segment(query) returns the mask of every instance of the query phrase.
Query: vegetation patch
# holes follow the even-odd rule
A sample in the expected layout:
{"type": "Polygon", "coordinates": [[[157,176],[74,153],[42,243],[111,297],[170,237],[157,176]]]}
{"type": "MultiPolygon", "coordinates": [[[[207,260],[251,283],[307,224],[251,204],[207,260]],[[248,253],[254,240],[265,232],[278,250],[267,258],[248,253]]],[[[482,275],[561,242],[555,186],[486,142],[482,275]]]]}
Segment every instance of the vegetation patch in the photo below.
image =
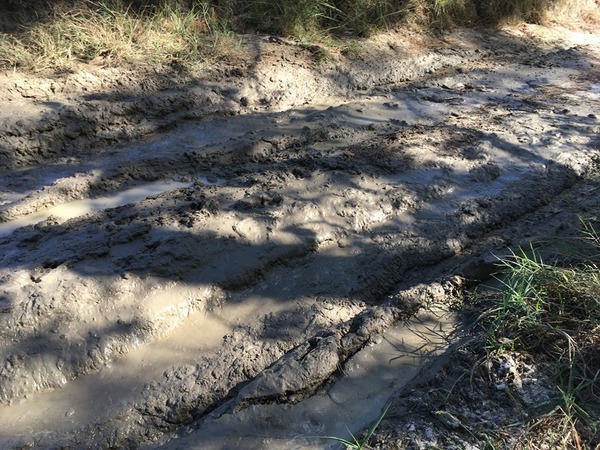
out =
{"type": "MultiPolygon", "coordinates": [[[[197,2],[190,7],[168,2],[154,7],[136,8],[121,1],[105,2],[78,2],[71,6],[60,4],[41,10],[38,22],[28,26],[21,22],[16,31],[0,33],[0,64],[6,67],[23,68],[36,71],[67,70],[81,62],[92,62],[103,65],[142,64],[154,64],[184,61],[189,65],[200,64],[216,55],[223,55],[235,42],[225,20],[217,17],[207,3],[197,2]]],[[[14,12],[15,21],[20,22],[19,14],[14,12]]]]}
{"type": "Polygon", "coordinates": [[[58,2],[11,0],[0,4],[0,67],[38,71],[53,71],[70,70],[79,62],[94,62],[100,64],[168,64],[174,61],[190,66],[211,61],[235,50],[237,39],[233,33],[265,32],[294,37],[304,41],[323,41],[331,38],[365,36],[382,29],[409,24],[416,24],[424,29],[440,31],[454,25],[498,23],[509,20],[542,21],[549,11],[561,7],[570,11],[592,11],[597,7],[596,0],[300,0],[248,0],[237,2],[225,0],[63,0],[58,2]]]}
{"type": "MultiPolygon", "coordinates": [[[[527,251],[521,249],[509,259],[501,261],[503,272],[503,291],[499,300],[494,298],[484,298],[481,304],[485,309],[480,318],[480,325],[485,328],[487,357],[509,351],[528,352],[544,365],[545,371],[551,375],[556,384],[556,395],[536,405],[537,412],[528,423],[528,427],[518,444],[527,449],[532,441],[545,442],[555,448],[596,448],[600,422],[600,268],[593,262],[599,254],[593,254],[591,259],[581,262],[573,262],[565,267],[555,264],[545,264],[538,251],[532,248],[527,251]]],[[[583,225],[584,233],[596,250],[600,250],[600,239],[591,222],[585,221],[583,225]]]]}

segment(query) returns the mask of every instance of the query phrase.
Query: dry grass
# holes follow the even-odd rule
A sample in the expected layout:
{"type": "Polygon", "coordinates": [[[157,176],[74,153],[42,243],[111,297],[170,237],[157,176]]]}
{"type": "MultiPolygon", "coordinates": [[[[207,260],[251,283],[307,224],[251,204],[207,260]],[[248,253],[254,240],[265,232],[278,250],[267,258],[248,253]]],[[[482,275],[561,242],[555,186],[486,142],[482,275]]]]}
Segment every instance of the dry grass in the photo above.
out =
{"type": "Polygon", "coordinates": [[[247,0],[242,2],[207,0],[148,0],[133,2],[147,7],[131,8],[132,0],[63,0],[52,2],[38,1],[40,12],[36,22],[31,20],[31,1],[11,0],[12,10],[0,2],[0,53],[0,67],[42,72],[71,70],[81,62],[116,65],[162,64],[174,61],[187,66],[208,62],[234,50],[236,39],[233,32],[259,31],[294,36],[304,41],[327,41],[334,35],[366,36],[378,30],[410,23],[438,31],[452,26],[520,20],[537,21],[548,20],[597,24],[597,0],[294,0],[247,0]]]}
{"type": "Polygon", "coordinates": [[[79,62],[94,62],[102,64],[156,64],[177,60],[192,64],[201,62],[215,54],[221,54],[231,46],[234,40],[225,23],[218,19],[207,3],[197,3],[192,10],[166,4],[152,13],[136,12],[117,2],[113,4],[89,2],[75,8],[54,8],[46,19],[16,34],[6,33],[0,34],[0,64],[6,67],[19,68],[35,71],[58,71],[71,69],[79,62]]]}
{"type": "Polygon", "coordinates": [[[600,2],[597,0],[561,0],[555,4],[545,12],[542,23],[559,24],[568,28],[575,28],[590,32],[597,32],[600,28],[600,2]]]}

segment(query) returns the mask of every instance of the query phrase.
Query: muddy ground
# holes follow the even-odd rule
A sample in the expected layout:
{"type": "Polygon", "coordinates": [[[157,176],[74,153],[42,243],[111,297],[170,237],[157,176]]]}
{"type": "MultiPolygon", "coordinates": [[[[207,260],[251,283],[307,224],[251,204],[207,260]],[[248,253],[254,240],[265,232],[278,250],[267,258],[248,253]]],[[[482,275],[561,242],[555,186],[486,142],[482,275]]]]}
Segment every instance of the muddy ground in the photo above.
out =
{"type": "Polygon", "coordinates": [[[464,334],[461,322],[448,308],[452,298],[491,274],[496,256],[536,239],[576,233],[578,215],[597,214],[600,198],[596,173],[600,159],[600,35],[525,25],[512,29],[459,31],[438,40],[399,32],[382,35],[343,55],[269,36],[246,37],[235,57],[195,75],[173,62],[169,67],[128,71],[107,67],[84,67],[80,72],[43,78],[12,73],[2,74],[0,120],[0,326],[3,364],[0,368],[0,447],[5,448],[336,448],[321,436],[361,432],[392,396],[396,404],[378,439],[383,449],[410,440],[416,446],[434,445],[446,431],[405,427],[414,437],[390,432],[406,417],[400,400],[419,390],[418,380],[432,378],[464,334]]]}

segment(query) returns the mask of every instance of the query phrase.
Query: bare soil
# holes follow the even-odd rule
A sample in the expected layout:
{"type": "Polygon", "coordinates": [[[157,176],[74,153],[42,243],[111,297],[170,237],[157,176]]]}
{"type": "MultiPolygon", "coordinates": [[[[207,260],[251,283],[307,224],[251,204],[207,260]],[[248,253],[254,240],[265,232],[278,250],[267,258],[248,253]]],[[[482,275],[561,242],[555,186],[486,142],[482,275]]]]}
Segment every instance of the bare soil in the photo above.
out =
{"type": "MultiPolygon", "coordinates": [[[[384,448],[481,445],[469,421],[482,414],[476,398],[466,398],[475,412],[453,427],[454,409],[438,415],[423,381],[450,382],[441,370],[456,359],[467,331],[448,306],[469,287],[489,277],[496,259],[512,247],[577,232],[579,214],[597,215],[600,199],[597,171],[600,160],[600,35],[524,25],[500,30],[463,30],[439,39],[401,32],[382,35],[343,55],[270,36],[246,36],[236,57],[196,74],[177,66],[131,69],[89,66],[78,72],[47,78],[5,72],[0,92],[0,180],[0,446],[6,448],[326,448],[335,444],[317,437],[361,432],[391,397],[394,405],[373,444],[384,448]]],[[[493,403],[488,421],[496,424],[513,413],[493,403]]]]}

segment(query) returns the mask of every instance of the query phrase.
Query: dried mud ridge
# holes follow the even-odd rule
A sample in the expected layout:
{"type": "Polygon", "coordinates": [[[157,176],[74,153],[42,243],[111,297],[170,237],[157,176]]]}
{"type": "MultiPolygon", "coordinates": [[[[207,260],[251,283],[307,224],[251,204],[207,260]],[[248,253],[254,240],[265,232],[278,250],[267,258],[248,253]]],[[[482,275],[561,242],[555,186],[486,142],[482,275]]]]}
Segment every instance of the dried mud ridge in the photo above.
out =
{"type": "MultiPolygon", "coordinates": [[[[108,86],[88,75],[92,88],[68,88],[65,80],[8,88],[29,101],[29,116],[18,124],[3,119],[0,134],[1,163],[0,220],[7,226],[50,207],[80,199],[100,197],[153,181],[177,180],[182,186],[123,205],[86,213],[65,221],[55,215],[0,235],[0,329],[3,364],[0,368],[0,415],[44,401],[50,389],[59,397],[122,364],[126,365],[140,352],[150,356],[161,342],[198,320],[187,338],[197,345],[192,355],[174,355],[135,377],[134,388],[111,386],[89,393],[88,405],[98,404],[96,415],[59,411],[57,422],[26,427],[12,422],[0,435],[2,447],[135,448],[146,445],[187,448],[235,448],[233,441],[220,441],[204,429],[212,425],[260,414],[266,407],[284,412],[330,390],[347,376],[345,368],[352,359],[381,340],[376,337],[425,308],[441,303],[491,272],[494,258],[508,247],[572,228],[578,214],[598,212],[596,189],[578,190],[599,164],[600,59],[595,46],[565,40],[542,44],[503,32],[462,32],[451,38],[462,45],[444,47],[409,60],[369,59],[319,66],[290,45],[261,42],[251,78],[231,69],[228,79],[191,80],[181,92],[173,79],[158,75],[149,95],[113,87],[104,99],[93,90],[108,86]],[[201,118],[149,139],[100,148],[94,146],[170,127],[175,120],[201,118]],[[335,106],[320,108],[299,106],[324,97],[335,98],[335,106]],[[105,407],[101,401],[113,391],[125,394],[105,407]],[[295,55],[293,68],[272,63],[289,57],[295,55]],[[48,92],[73,103],[59,107],[48,92]],[[575,202],[558,202],[571,192],[578,192],[575,202]]],[[[260,448],[271,440],[259,434],[246,442],[248,448],[260,448]]],[[[289,424],[292,436],[304,431],[289,424]]]]}

